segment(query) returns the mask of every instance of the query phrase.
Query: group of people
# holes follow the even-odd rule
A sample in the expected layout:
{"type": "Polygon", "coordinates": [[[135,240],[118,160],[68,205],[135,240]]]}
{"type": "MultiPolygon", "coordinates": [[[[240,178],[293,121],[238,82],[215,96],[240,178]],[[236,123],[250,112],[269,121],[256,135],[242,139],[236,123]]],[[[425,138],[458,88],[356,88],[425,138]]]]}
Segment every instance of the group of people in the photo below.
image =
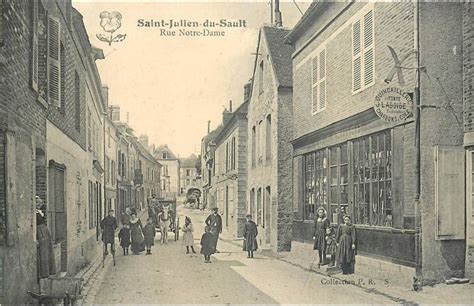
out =
{"type": "MultiPolygon", "coordinates": [[[[156,221],[156,217],[160,218],[161,212],[156,213],[153,198],[150,202],[149,209],[149,216],[144,227],[141,221],[138,217],[135,209],[126,208],[125,213],[122,217],[122,227],[119,232],[118,236],[120,244],[123,250],[123,255],[128,255],[130,247],[133,254],[139,254],[146,250],[146,255],[151,255],[151,249],[154,243],[156,233],[155,229],[156,221]]],[[[214,208],[212,213],[205,219],[205,229],[200,241],[201,249],[200,253],[204,256],[205,263],[210,263],[210,256],[215,253],[219,253],[217,246],[219,236],[222,232],[222,219],[218,212],[218,208],[214,208]]],[[[115,235],[118,225],[115,215],[114,210],[109,210],[108,215],[101,221],[100,225],[102,232],[102,239],[104,243],[104,254],[108,255],[108,247],[110,244],[110,251],[115,255],[115,235]]],[[[247,215],[247,220],[244,227],[244,239],[243,250],[247,252],[249,258],[254,258],[254,252],[258,247],[256,238],[258,233],[256,222],[252,221],[251,215],[247,215]]],[[[182,227],[183,235],[183,244],[186,248],[186,253],[196,253],[194,246],[194,227],[190,217],[186,215],[184,226],[182,227]]]]}
{"type": "Polygon", "coordinates": [[[319,260],[319,267],[323,265],[335,266],[336,265],[341,268],[343,274],[353,274],[355,269],[356,243],[357,243],[356,234],[356,230],[352,223],[350,215],[343,215],[343,224],[339,225],[335,231],[327,218],[327,214],[325,209],[321,207],[317,211],[317,217],[315,221],[313,238],[314,240],[314,250],[318,250],[319,260]],[[331,256],[328,262],[326,255],[331,256]]]}
{"type": "MultiPolygon", "coordinates": [[[[123,250],[123,255],[128,255],[130,248],[133,254],[137,255],[146,250],[146,255],[151,255],[151,249],[154,244],[155,234],[156,236],[155,227],[151,218],[148,218],[144,227],[135,209],[126,208],[125,213],[122,217],[122,227],[119,232],[118,236],[120,244],[123,250]]],[[[108,215],[101,221],[100,225],[102,232],[102,239],[104,243],[104,252],[106,256],[108,253],[108,245],[110,245],[110,249],[113,254],[115,254],[115,232],[118,226],[114,210],[109,210],[108,215]]]]}
{"type": "MultiPolygon", "coordinates": [[[[213,213],[208,216],[205,221],[206,226],[205,231],[201,238],[201,252],[204,256],[206,263],[210,263],[210,256],[215,253],[220,253],[217,249],[217,245],[219,236],[222,232],[222,219],[218,212],[218,208],[213,208],[213,213]]],[[[247,258],[254,258],[254,251],[256,251],[258,247],[256,238],[258,234],[257,225],[252,219],[251,215],[249,213],[246,217],[246,222],[244,226],[244,237],[243,250],[247,252],[247,258]]]]}

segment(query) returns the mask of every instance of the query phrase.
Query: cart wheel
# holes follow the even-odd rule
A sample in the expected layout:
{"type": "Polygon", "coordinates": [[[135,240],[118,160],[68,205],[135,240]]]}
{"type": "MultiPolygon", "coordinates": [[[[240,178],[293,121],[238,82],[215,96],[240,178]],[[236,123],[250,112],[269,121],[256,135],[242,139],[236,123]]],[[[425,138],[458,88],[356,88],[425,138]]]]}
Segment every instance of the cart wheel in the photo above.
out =
{"type": "Polygon", "coordinates": [[[179,219],[178,217],[176,221],[175,232],[175,241],[179,240],[179,219]]]}

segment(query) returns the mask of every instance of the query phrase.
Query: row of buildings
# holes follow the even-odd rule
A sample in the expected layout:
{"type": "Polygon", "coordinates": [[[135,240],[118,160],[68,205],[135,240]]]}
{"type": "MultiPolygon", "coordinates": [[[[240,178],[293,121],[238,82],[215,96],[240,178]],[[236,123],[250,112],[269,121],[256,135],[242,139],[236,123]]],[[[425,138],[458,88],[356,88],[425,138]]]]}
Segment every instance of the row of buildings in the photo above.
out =
{"type": "Polygon", "coordinates": [[[146,199],[154,193],[160,195],[161,166],[150,150],[146,136],[137,138],[128,124],[120,120],[120,108],[109,104],[107,87],[102,84],[95,61],[104,59],[103,51],[91,45],[80,13],[72,7],[71,0],[37,0],[27,1],[5,0],[0,2],[0,300],[2,304],[26,304],[31,302],[26,291],[38,292],[39,275],[37,262],[38,254],[36,236],[35,199],[38,195],[46,205],[47,223],[53,239],[53,247],[57,275],[73,275],[92,260],[101,248],[99,223],[109,209],[115,209],[119,218],[126,207],[141,209],[145,206],[146,199]]]}
{"type": "Polygon", "coordinates": [[[259,32],[251,83],[244,85],[244,100],[234,111],[231,104],[224,112],[222,123],[203,138],[201,144],[203,199],[206,204],[221,210],[224,225],[237,237],[242,236],[242,224],[247,213],[251,213],[259,226],[260,243],[276,251],[304,252],[312,241],[315,213],[318,207],[325,207],[332,225],[340,224],[342,214],[350,214],[357,229],[357,272],[410,285],[415,277],[425,284],[440,282],[454,276],[474,277],[473,252],[474,248],[473,191],[473,119],[472,69],[473,41],[473,5],[468,1],[455,3],[401,2],[313,2],[293,29],[283,28],[277,12],[275,24],[262,27],[259,32]],[[421,106],[401,103],[400,96],[391,95],[387,108],[406,107],[411,116],[389,120],[378,115],[375,97],[388,86],[397,91],[407,93],[403,99],[418,101],[421,106]]]}

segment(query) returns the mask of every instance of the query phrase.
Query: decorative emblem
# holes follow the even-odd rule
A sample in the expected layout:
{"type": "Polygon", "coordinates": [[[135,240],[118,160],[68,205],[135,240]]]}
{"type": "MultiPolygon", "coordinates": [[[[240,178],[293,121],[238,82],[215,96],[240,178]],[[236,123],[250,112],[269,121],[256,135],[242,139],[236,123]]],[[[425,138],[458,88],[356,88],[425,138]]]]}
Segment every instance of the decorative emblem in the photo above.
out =
{"type": "Polygon", "coordinates": [[[98,39],[103,42],[107,42],[110,47],[113,42],[121,42],[126,38],[126,34],[118,34],[114,35],[115,32],[121,27],[122,17],[121,13],[115,11],[111,12],[104,11],[100,13],[100,25],[107,34],[96,34],[98,39]]]}

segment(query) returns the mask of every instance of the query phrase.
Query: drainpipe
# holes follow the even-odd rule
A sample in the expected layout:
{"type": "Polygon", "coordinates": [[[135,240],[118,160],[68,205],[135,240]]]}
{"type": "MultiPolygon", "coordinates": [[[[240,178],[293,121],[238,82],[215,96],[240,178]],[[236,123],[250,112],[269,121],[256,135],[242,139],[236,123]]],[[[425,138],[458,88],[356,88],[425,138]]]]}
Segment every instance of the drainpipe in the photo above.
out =
{"type": "Polygon", "coordinates": [[[420,65],[419,42],[419,0],[414,1],[414,47],[416,59],[415,66],[416,64],[415,87],[414,91],[415,107],[415,194],[414,198],[415,212],[415,250],[416,272],[416,276],[419,281],[423,282],[422,276],[422,221],[420,200],[421,188],[421,110],[420,85],[420,65]]]}

